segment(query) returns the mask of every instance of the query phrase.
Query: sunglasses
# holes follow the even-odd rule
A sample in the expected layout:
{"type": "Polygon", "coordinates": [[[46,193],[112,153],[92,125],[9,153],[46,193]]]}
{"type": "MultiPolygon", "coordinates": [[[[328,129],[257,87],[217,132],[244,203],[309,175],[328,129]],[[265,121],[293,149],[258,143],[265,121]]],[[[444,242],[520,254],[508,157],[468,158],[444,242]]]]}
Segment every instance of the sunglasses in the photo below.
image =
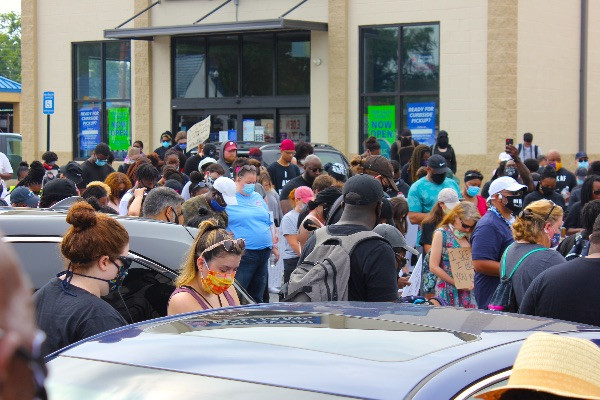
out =
{"type": "Polygon", "coordinates": [[[471,225],[468,225],[463,222],[461,218],[460,220],[461,224],[463,228],[463,229],[472,230],[475,226],[475,224],[471,225]]]}
{"type": "Polygon", "coordinates": [[[595,195],[600,195],[600,190],[594,190],[593,193],[595,195]]]}
{"type": "Polygon", "coordinates": [[[256,172],[256,167],[252,165],[245,165],[241,166],[237,166],[235,171],[237,175],[241,170],[253,171],[256,172]]]}
{"type": "Polygon", "coordinates": [[[239,239],[227,239],[216,243],[208,247],[201,253],[199,257],[203,257],[204,253],[211,251],[222,245],[226,252],[231,252],[236,249],[239,251],[245,251],[245,240],[241,238],[239,239]]]}
{"type": "Polygon", "coordinates": [[[323,172],[323,168],[319,168],[314,167],[310,168],[306,168],[313,172],[317,172],[321,173],[323,172]]]}
{"type": "Polygon", "coordinates": [[[124,269],[129,269],[132,263],[135,261],[134,258],[126,256],[118,256],[120,257],[116,257],[122,262],[122,267],[126,268],[124,269]]]}

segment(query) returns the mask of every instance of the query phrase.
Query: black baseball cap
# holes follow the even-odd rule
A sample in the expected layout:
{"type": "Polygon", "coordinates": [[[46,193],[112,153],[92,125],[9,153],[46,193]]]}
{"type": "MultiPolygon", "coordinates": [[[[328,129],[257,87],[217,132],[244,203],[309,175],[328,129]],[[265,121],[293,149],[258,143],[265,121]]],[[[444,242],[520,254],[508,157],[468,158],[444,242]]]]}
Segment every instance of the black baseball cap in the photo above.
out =
{"type": "Polygon", "coordinates": [[[366,205],[381,202],[383,197],[383,188],[380,182],[370,175],[364,174],[359,174],[348,179],[343,188],[342,194],[344,203],[352,205],[366,205]]]}
{"type": "Polygon", "coordinates": [[[61,196],[61,194],[65,198],[73,196],[78,196],[78,193],[74,183],[69,179],[54,179],[46,184],[43,188],[42,197],[49,196],[61,196]]]}
{"type": "Polygon", "coordinates": [[[442,156],[438,154],[435,155],[433,155],[428,159],[427,164],[427,166],[433,169],[435,174],[447,173],[448,169],[446,159],[442,156]]]}
{"type": "Polygon", "coordinates": [[[70,180],[77,185],[83,181],[82,174],[82,168],[76,161],[72,161],[60,168],[60,172],[65,175],[66,178],[70,180]]]}

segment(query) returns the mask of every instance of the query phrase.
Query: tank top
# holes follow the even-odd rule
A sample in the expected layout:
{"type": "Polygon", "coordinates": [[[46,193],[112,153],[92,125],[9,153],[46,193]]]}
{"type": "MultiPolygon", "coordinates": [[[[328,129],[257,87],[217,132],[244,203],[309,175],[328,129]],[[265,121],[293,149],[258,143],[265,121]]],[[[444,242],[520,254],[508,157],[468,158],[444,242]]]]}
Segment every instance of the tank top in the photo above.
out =
{"type": "MultiPolygon", "coordinates": [[[[204,310],[213,309],[198,293],[195,289],[190,286],[186,286],[182,286],[175,289],[175,290],[171,295],[169,301],[175,294],[183,292],[190,294],[198,303],[202,308],[204,310]]],[[[235,302],[231,295],[225,290],[224,295],[230,306],[236,306],[235,302]]]]}

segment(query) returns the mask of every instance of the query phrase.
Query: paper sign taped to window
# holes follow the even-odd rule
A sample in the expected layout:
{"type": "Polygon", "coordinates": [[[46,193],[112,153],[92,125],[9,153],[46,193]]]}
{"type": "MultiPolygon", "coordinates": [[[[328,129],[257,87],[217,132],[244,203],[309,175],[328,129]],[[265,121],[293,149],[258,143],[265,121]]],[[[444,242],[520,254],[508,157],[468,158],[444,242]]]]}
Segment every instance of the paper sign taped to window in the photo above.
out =
{"type": "Polygon", "coordinates": [[[191,149],[203,143],[209,137],[211,124],[210,116],[201,121],[193,125],[187,132],[187,148],[191,149]]]}
{"type": "Polygon", "coordinates": [[[474,283],[474,271],[470,247],[464,248],[455,248],[447,249],[452,275],[457,289],[470,289],[474,283]]]}

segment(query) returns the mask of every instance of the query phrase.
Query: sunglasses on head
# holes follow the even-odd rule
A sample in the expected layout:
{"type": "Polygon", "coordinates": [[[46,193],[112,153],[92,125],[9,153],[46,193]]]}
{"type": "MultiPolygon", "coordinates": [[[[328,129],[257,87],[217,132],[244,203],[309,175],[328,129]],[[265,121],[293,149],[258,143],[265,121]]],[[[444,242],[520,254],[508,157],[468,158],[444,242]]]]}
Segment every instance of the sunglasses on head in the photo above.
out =
{"type": "Polygon", "coordinates": [[[222,245],[226,252],[233,252],[236,248],[240,251],[245,251],[245,240],[241,238],[239,239],[227,239],[216,243],[208,247],[201,253],[199,257],[203,257],[204,253],[211,251],[222,245]]]}
{"type": "Polygon", "coordinates": [[[236,174],[238,174],[240,170],[252,171],[256,172],[256,167],[252,165],[242,165],[244,166],[240,166],[236,167],[236,174]]]}

